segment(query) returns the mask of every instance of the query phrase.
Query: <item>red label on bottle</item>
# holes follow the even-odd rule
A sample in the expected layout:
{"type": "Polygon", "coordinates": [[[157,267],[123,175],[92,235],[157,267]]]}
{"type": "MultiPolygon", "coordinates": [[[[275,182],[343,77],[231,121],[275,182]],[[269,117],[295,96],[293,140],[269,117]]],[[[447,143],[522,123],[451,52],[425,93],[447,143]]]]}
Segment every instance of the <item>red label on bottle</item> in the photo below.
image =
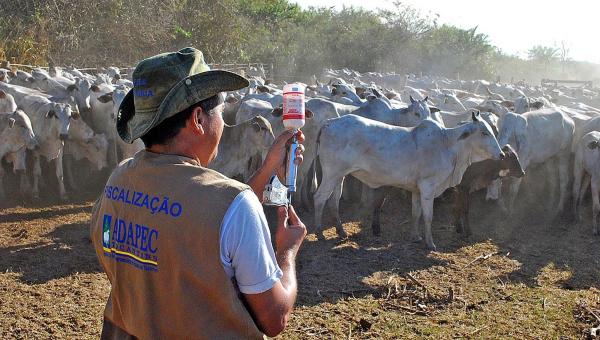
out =
{"type": "Polygon", "coordinates": [[[305,119],[305,115],[303,114],[284,114],[283,117],[284,120],[289,119],[305,119]]]}

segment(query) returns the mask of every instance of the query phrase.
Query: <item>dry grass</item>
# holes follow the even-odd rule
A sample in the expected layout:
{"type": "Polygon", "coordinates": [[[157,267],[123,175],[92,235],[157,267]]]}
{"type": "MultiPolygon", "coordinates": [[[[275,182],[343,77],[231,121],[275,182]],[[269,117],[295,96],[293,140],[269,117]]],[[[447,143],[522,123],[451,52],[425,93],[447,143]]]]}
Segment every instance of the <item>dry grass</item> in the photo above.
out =
{"type": "MultiPolygon", "coordinates": [[[[593,314],[600,315],[600,239],[592,237],[588,225],[551,225],[529,218],[540,214],[523,214],[509,223],[505,217],[495,215],[491,206],[479,202],[472,208],[474,236],[466,241],[447,224],[448,203],[441,203],[436,210],[434,233],[439,252],[428,252],[422,244],[408,242],[408,204],[400,197],[394,197],[384,208],[382,238],[371,237],[369,228],[363,228],[352,206],[344,206],[345,228],[351,237],[344,241],[337,240],[333,227],[326,231],[327,240],[319,242],[310,234],[298,260],[299,294],[296,310],[282,338],[430,338],[588,338],[591,328],[600,324],[593,314]]],[[[88,224],[91,207],[89,203],[27,208],[13,207],[0,211],[0,338],[97,338],[101,327],[101,315],[109,289],[109,284],[97,263],[89,238],[88,224]]],[[[311,217],[307,215],[303,218],[310,224],[311,217]]]]}

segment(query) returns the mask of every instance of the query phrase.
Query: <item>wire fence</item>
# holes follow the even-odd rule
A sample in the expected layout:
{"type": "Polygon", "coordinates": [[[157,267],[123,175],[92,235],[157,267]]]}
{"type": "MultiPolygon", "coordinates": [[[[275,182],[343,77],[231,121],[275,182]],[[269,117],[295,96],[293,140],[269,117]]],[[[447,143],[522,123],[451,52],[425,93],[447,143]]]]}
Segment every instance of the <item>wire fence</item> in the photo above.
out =
{"type": "MultiPolygon", "coordinates": [[[[207,65],[212,69],[216,69],[229,71],[239,73],[245,76],[259,76],[268,79],[274,79],[275,77],[274,64],[256,63],[211,63],[207,65]]],[[[38,68],[41,69],[48,70],[50,66],[44,66],[32,65],[3,61],[0,67],[7,67],[31,70],[38,68]]],[[[80,71],[92,74],[100,73],[105,67],[86,67],[76,68],[80,71]]],[[[129,74],[136,66],[117,66],[123,75],[129,74]]]]}

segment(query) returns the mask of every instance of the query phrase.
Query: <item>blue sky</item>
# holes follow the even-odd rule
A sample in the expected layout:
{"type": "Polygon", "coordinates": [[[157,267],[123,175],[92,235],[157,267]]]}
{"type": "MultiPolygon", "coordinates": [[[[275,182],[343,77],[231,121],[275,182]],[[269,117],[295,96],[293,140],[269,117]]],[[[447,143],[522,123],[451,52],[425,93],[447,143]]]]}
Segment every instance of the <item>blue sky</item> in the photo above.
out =
{"type": "MultiPolygon", "coordinates": [[[[543,1],[521,0],[505,0],[501,1],[473,0],[405,0],[401,2],[420,10],[424,14],[439,14],[439,23],[449,23],[462,28],[478,27],[479,32],[487,34],[491,42],[506,52],[526,57],[526,50],[535,45],[560,46],[563,41],[569,50],[572,59],[600,63],[600,1],[596,0],[543,1]]],[[[305,8],[310,6],[321,7],[325,6],[340,9],[344,6],[362,7],[371,10],[379,8],[394,9],[393,0],[366,1],[362,0],[332,0],[328,1],[316,0],[290,0],[305,8]]]]}

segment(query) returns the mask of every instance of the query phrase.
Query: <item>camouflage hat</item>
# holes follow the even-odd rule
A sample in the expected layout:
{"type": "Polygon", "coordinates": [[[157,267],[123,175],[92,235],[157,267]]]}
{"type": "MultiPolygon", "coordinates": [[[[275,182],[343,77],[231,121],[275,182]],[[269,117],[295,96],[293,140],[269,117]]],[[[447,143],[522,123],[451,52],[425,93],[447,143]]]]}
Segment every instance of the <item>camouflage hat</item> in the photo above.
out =
{"type": "Polygon", "coordinates": [[[117,132],[124,141],[130,143],[142,136],[166,119],[201,101],[211,97],[221,92],[237,90],[249,86],[248,80],[241,76],[234,73],[220,70],[211,71],[209,67],[204,61],[202,52],[192,47],[186,47],[176,52],[164,53],[142,60],[136,67],[132,75],[134,86],[127,94],[120,105],[117,118],[117,132]]]}

